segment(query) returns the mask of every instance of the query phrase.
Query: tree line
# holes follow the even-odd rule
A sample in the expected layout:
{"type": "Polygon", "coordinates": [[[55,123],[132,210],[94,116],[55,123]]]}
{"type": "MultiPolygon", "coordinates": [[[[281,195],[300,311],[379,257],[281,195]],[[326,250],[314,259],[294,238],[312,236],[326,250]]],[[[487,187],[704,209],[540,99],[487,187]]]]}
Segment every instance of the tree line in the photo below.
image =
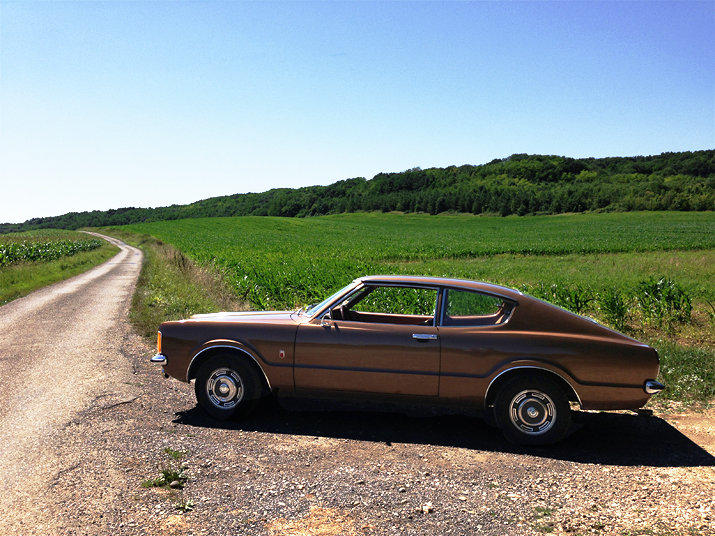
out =
{"type": "Polygon", "coordinates": [[[128,208],[65,214],[57,217],[35,218],[19,224],[0,224],[0,233],[45,228],[71,229],[201,217],[258,216],[303,217],[344,213],[380,211],[420,212],[434,214],[445,212],[508,215],[552,214],[591,211],[630,211],[653,210],[694,211],[715,210],[715,149],[648,156],[575,159],[561,156],[515,154],[507,158],[494,160],[484,165],[468,165],[426,169],[416,168],[396,173],[380,173],[370,180],[360,177],[339,181],[327,186],[313,186],[294,189],[282,188],[260,193],[238,194],[207,199],[190,204],[153,208],[128,208]]]}

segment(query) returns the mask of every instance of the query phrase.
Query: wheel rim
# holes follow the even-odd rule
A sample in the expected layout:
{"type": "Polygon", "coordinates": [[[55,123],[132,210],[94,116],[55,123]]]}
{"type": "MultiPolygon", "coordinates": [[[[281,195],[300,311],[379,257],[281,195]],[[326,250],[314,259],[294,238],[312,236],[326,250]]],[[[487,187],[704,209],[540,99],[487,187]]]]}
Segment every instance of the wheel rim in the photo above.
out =
{"type": "Polygon", "coordinates": [[[556,420],[556,408],[552,399],[544,392],[532,389],[522,391],[513,398],[510,405],[510,419],[514,426],[524,433],[530,435],[538,435],[546,433],[554,424],[556,420]]]}
{"type": "Polygon", "coordinates": [[[229,368],[220,368],[213,372],[206,383],[206,391],[208,398],[213,405],[221,409],[230,409],[237,405],[242,399],[244,390],[240,376],[233,370],[229,368]]]}

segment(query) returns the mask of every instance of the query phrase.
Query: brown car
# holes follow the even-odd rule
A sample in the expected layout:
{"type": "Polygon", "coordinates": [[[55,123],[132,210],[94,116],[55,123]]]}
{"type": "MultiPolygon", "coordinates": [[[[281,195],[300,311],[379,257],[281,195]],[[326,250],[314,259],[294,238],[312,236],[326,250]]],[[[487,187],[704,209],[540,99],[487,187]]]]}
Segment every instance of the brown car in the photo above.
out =
{"type": "Polygon", "coordinates": [[[509,288],[479,282],[431,277],[371,276],[358,279],[320,303],[298,311],[222,313],[195,316],[187,320],[161,323],[158,339],[158,354],[151,361],[163,365],[164,374],[186,382],[195,379],[196,400],[211,415],[222,420],[246,416],[263,397],[279,393],[294,396],[347,398],[415,404],[444,405],[480,410],[487,422],[497,423],[509,441],[521,444],[549,444],[564,438],[571,423],[570,401],[585,409],[638,409],[665,386],[655,381],[660,367],[655,349],[585,318],[509,288]]]}

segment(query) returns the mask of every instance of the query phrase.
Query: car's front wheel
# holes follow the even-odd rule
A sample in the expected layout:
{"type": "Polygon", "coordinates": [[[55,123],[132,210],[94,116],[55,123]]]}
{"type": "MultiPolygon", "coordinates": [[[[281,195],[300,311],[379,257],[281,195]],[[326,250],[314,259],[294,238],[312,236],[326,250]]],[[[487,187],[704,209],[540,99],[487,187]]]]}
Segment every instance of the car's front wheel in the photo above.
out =
{"type": "Polygon", "coordinates": [[[508,441],[522,445],[545,445],[557,442],[565,437],[571,424],[571,413],[568,398],[561,388],[554,382],[541,376],[522,375],[509,380],[499,391],[495,400],[494,409],[497,423],[508,441]]]}
{"type": "Polygon", "coordinates": [[[262,389],[260,379],[252,367],[243,360],[232,355],[219,355],[209,359],[199,370],[195,384],[195,391],[198,403],[210,415],[221,420],[234,419],[246,416],[255,409],[259,402],[262,389]]]}

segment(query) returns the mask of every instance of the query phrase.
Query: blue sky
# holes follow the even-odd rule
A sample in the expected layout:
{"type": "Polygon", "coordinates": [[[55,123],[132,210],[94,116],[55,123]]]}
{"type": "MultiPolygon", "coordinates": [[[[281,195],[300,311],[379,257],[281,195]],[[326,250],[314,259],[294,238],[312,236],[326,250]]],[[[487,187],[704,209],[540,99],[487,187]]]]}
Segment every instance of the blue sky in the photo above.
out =
{"type": "Polygon", "coordinates": [[[41,2],[0,0],[0,223],[77,211],[184,204],[214,196],[329,183],[348,178],[409,169],[483,163],[517,153],[594,157],[644,155],[715,148],[715,2],[711,1],[346,2],[211,2],[107,1],[41,2]]]}

